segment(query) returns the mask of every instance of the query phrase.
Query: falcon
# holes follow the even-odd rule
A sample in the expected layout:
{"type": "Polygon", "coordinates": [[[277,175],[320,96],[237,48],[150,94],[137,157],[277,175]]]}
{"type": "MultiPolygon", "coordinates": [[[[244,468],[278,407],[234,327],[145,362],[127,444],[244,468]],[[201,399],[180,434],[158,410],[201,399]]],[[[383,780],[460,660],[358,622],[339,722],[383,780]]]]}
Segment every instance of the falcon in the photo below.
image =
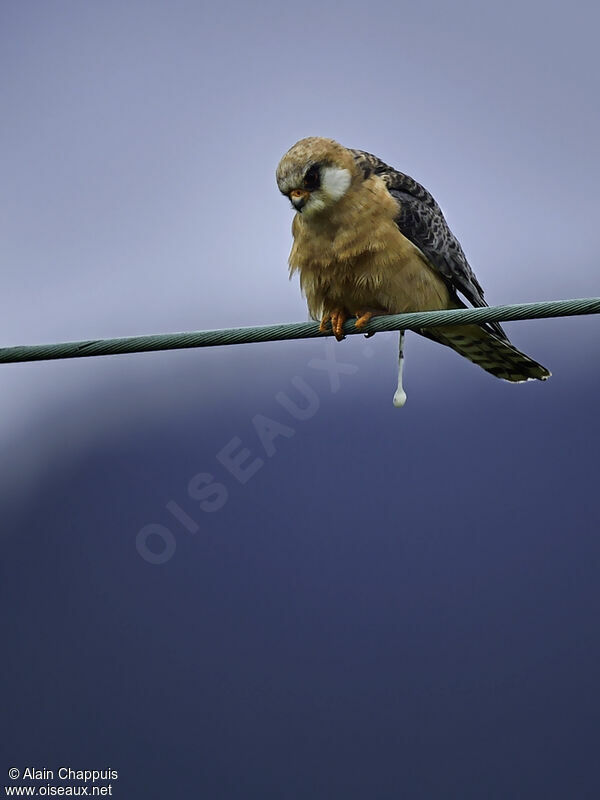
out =
{"type": "MultiPolygon", "coordinates": [[[[465,308],[466,301],[475,307],[487,306],[482,288],[434,198],[422,185],[369,153],[344,147],[332,139],[310,136],[299,141],[281,158],[276,174],[279,190],[289,198],[296,213],[292,223],[293,243],[289,259],[290,276],[298,272],[311,317],[320,321],[321,332],[332,331],[338,341],[344,338],[343,324],[353,316],[357,330],[362,329],[373,316],[408,312],[465,308]]],[[[420,329],[419,334],[449,347],[496,377],[513,382],[548,378],[551,373],[544,367],[514,347],[499,324],[490,323],[420,329]]]]}

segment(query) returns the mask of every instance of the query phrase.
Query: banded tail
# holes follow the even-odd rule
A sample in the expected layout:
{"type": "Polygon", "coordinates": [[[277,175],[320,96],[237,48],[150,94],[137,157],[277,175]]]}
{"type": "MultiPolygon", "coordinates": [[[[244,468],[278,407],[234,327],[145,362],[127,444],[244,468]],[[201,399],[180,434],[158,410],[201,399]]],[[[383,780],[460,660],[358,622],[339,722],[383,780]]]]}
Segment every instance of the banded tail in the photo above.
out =
{"type": "Polygon", "coordinates": [[[496,377],[512,382],[521,382],[533,379],[545,380],[552,375],[550,371],[514,347],[509,341],[477,325],[467,325],[421,330],[423,335],[449,347],[496,377]]]}

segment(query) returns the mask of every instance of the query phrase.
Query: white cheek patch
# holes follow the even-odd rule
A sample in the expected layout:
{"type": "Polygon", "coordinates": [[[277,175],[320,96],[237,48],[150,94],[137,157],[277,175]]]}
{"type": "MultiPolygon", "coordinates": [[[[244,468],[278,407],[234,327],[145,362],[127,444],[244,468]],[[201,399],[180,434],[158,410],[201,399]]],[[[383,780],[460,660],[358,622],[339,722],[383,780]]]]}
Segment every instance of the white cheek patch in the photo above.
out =
{"type": "Polygon", "coordinates": [[[321,171],[321,190],[333,200],[339,200],[345,193],[349,187],[351,182],[351,176],[349,170],[337,167],[324,167],[321,171]]]}
{"type": "Polygon", "coordinates": [[[326,204],[321,192],[319,191],[317,192],[312,192],[307,202],[302,211],[305,216],[308,216],[314,212],[320,211],[326,208],[326,204]]]}

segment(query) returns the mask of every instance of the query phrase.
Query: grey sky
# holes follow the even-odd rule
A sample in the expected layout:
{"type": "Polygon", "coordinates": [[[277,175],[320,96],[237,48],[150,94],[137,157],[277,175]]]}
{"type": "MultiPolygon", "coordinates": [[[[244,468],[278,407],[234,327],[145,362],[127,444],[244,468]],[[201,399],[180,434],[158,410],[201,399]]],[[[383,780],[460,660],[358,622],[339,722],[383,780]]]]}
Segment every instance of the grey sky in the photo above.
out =
{"type": "MultiPolygon", "coordinates": [[[[324,3],[64,2],[32,3],[4,2],[0,10],[0,88],[2,99],[0,214],[4,290],[0,332],[4,345],[303,319],[307,314],[296,284],[288,285],[286,266],[292,213],[275,188],[274,169],[282,153],[298,138],[311,134],[333,136],[348,145],[369,150],[423,182],[441,203],[492,303],[598,294],[596,274],[598,143],[600,136],[597,30],[599,13],[593,4],[517,3],[324,3]]],[[[2,368],[0,435],[25,429],[46,409],[123,380],[123,371],[160,383],[160,373],[176,371],[176,358],[139,357],[123,366],[123,359],[2,368]]],[[[524,346],[532,328],[516,335],[524,346]]]]}

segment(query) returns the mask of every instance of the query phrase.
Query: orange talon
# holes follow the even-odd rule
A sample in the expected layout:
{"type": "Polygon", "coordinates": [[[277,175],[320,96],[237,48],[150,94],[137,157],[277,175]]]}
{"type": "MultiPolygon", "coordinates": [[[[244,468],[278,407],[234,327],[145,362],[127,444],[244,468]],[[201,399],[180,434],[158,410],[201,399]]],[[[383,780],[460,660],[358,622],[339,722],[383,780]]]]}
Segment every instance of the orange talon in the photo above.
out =
{"type": "Polygon", "coordinates": [[[344,310],[335,310],[331,312],[331,324],[333,333],[337,341],[342,341],[345,337],[343,329],[344,324],[348,317],[344,310]]]}
{"type": "Polygon", "coordinates": [[[319,328],[319,332],[323,333],[327,333],[328,331],[328,324],[331,320],[331,315],[329,314],[325,314],[327,315],[324,315],[320,322],[319,328]]]}
{"type": "Polygon", "coordinates": [[[365,326],[374,315],[374,313],[369,311],[364,313],[358,312],[357,317],[355,324],[355,328],[361,329],[365,326]]]}

